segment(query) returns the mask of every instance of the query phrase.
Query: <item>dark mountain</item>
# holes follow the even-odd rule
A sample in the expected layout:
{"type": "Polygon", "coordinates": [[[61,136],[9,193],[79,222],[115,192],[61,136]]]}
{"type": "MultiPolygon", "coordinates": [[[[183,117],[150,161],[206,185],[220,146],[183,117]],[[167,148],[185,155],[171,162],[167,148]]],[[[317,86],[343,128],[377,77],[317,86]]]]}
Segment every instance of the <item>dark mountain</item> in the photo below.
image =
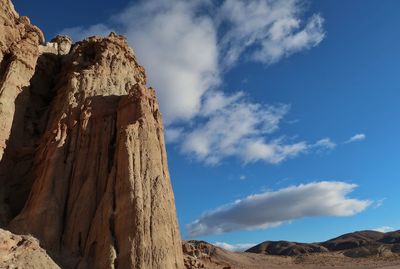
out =
{"type": "Polygon", "coordinates": [[[375,231],[357,231],[359,232],[349,233],[323,242],[315,243],[302,243],[282,241],[266,241],[255,246],[247,250],[246,252],[253,253],[258,253],[271,255],[292,256],[303,254],[331,252],[342,252],[345,256],[352,257],[382,256],[400,252],[400,231],[384,233],[375,231]]]}

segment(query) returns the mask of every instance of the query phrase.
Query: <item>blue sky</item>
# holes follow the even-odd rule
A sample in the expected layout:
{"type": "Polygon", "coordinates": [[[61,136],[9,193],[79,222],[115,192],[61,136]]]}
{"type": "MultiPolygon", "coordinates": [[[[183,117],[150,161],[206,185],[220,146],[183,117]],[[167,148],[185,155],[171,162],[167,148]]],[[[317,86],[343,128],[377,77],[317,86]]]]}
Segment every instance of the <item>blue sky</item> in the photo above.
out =
{"type": "Polygon", "coordinates": [[[400,182],[399,178],[400,126],[396,123],[400,114],[400,67],[399,1],[314,1],[298,0],[272,1],[257,0],[257,8],[239,1],[227,1],[219,5],[216,1],[195,1],[191,4],[157,0],[145,2],[125,1],[38,1],[34,4],[19,0],[14,3],[19,13],[27,16],[44,31],[47,38],[66,32],[77,38],[90,34],[106,34],[110,29],[126,34],[150,77],[150,85],[156,85],[169,134],[167,147],[170,171],[176,199],[177,211],[183,239],[192,238],[194,228],[201,228],[196,238],[213,242],[224,242],[232,245],[258,243],[265,240],[321,241],[350,231],[383,227],[400,228],[398,212],[400,182]],[[295,216],[289,212],[293,204],[302,206],[301,215],[295,216]],[[283,214],[271,217],[268,213],[275,210],[283,214]],[[349,143],[350,138],[358,134],[358,140],[349,143]]]}

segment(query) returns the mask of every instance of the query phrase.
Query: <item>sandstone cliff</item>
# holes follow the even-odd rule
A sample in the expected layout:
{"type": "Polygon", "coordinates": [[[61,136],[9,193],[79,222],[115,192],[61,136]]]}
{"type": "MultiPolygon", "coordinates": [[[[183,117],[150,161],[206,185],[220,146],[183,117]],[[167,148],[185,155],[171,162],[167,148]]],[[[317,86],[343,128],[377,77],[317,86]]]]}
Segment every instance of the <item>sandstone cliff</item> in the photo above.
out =
{"type": "Polygon", "coordinates": [[[173,194],[168,171],[161,116],[154,90],[146,88],[146,79],[144,70],[137,62],[134,54],[123,37],[112,34],[106,38],[91,37],[74,45],[69,38],[60,36],[45,45],[41,31],[31,24],[27,18],[18,16],[9,0],[1,0],[0,20],[0,183],[2,187],[0,197],[0,225],[18,234],[32,234],[61,266],[67,268],[139,268],[170,269],[184,267],[173,194]]]}

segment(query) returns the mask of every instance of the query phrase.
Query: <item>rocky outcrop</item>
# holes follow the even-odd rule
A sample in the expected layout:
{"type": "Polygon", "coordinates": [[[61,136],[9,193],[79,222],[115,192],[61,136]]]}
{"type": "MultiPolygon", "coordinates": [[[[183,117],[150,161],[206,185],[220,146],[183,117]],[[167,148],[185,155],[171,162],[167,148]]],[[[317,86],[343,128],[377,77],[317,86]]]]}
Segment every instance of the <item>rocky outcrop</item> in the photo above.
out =
{"type": "Polygon", "coordinates": [[[211,269],[230,269],[232,268],[230,264],[223,260],[231,260],[223,256],[229,256],[229,252],[226,251],[218,247],[216,247],[204,241],[199,241],[192,240],[188,241],[182,241],[182,247],[184,255],[184,262],[185,268],[190,269],[208,268],[211,269]]]}
{"type": "Polygon", "coordinates": [[[0,94],[0,182],[2,189],[0,204],[0,225],[18,234],[31,234],[40,240],[40,245],[64,268],[137,268],[168,269],[183,268],[183,259],[174,201],[167,164],[162,121],[154,90],[147,88],[144,70],[137,62],[134,54],[123,37],[111,33],[107,38],[92,37],[74,44],[68,37],[59,36],[45,45],[41,32],[24,17],[19,17],[8,0],[1,0],[0,44],[1,48],[0,94]]]}
{"type": "Polygon", "coordinates": [[[19,268],[42,269],[44,268],[49,269],[59,269],[60,267],[47,255],[46,251],[41,248],[39,244],[38,240],[30,236],[23,236],[15,235],[7,231],[0,229],[0,268],[19,268]]]}

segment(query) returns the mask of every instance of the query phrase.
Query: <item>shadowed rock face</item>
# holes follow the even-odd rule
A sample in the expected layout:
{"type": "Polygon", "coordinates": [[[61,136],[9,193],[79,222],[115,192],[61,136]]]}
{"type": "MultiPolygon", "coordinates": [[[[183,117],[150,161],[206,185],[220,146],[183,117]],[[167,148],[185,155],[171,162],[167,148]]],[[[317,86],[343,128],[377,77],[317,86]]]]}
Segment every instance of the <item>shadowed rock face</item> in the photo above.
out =
{"type": "Polygon", "coordinates": [[[246,251],[246,252],[266,254],[277,255],[287,256],[291,256],[309,253],[314,253],[327,252],[328,250],[324,247],[317,244],[312,244],[292,242],[282,241],[267,241],[263,243],[253,247],[246,251]]]}
{"type": "Polygon", "coordinates": [[[65,268],[151,268],[168,269],[183,268],[183,260],[173,194],[168,171],[162,121],[154,90],[146,88],[146,79],[143,67],[138,64],[133,52],[123,37],[112,34],[106,38],[92,37],[74,44],[66,37],[59,36],[44,46],[42,33],[24,17],[19,17],[8,0],[1,0],[0,17],[0,182],[3,187],[0,196],[0,226],[19,234],[31,234],[40,240],[40,244],[65,268]]]}
{"type": "MultiPolygon", "coordinates": [[[[20,17],[15,11],[10,1],[6,0],[1,0],[0,3],[0,159],[1,161],[7,144],[13,143],[10,140],[13,123],[21,118],[21,114],[16,113],[24,97],[23,91],[29,86],[30,81],[35,71],[36,62],[39,56],[39,45],[43,40],[43,35],[38,28],[30,24],[29,20],[25,17],[20,17]]],[[[0,225],[4,226],[9,221],[11,213],[10,207],[4,205],[4,200],[10,197],[6,193],[8,186],[6,186],[4,181],[0,179],[1,186],[0,193],[0,225]]],[[[4,177],[5,172],[0,168],[0,178],[4,177]]],[[[2,161],[0,166],[4,166],[2,161]]]]}

